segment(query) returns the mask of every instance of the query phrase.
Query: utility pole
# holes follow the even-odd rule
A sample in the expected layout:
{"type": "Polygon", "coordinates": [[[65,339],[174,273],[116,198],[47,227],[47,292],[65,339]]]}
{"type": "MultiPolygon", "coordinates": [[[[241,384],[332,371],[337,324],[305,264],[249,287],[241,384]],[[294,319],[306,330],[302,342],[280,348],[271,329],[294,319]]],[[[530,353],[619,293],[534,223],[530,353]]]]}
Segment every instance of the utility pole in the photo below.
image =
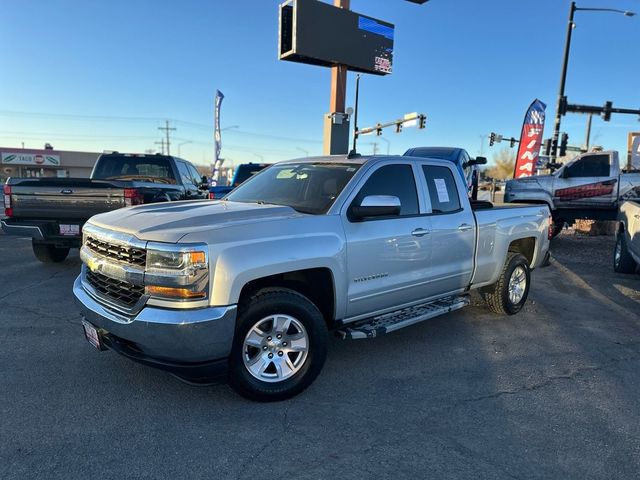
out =
{"type": "Polygon", "coordinates": [[[378,150],[378,143],[376,142],[372,142],[373,150],[373,155],[376,155],[378,150]]]}
{"type": "Polygon", "coordinates": [[[153,142],[157,145],[160,145],[161,147],[161,154],[164,155],[165,153],[165,139],[163,138],[161,138],[161,141],[159,141],[153,142]]]}
{"type": "Polygon", "coordinates": [[[158,127],[158,129],[162,131],[163,130],[165,131],[166,139],[166,145],[167,155],[170,155],[170,131],[174,131],[177,129],[174,127],[169,127],[169,122],[167,119],[165,122],[165,126],[163,127],[158,127]]]}

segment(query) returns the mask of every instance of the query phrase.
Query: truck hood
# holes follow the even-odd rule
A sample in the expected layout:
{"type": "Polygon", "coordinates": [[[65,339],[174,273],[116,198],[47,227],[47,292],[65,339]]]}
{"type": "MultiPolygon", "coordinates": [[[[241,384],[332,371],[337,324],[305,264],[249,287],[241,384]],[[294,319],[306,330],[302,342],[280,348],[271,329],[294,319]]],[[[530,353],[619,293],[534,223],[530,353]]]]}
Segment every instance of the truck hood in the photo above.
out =
{"type": "Polygon", "coordinates": [[[133,235],[141,240],[148,241],[176,243],[187,234],[218,229],[230,226],[304,216],[290,207],[237,202],[197,200],[152,204],[125,208],[97,215],[91,218],[88,223],[103,228],[133,235]]]}

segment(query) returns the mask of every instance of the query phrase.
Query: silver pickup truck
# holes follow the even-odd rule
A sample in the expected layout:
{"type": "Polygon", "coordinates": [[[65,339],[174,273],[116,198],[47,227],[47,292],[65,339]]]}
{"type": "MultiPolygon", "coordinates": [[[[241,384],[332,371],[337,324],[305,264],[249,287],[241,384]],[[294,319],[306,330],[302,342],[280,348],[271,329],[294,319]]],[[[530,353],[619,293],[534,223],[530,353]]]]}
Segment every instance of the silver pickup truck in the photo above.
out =
{"type": "Polygon", "coordinates": [[[640,200],[623,202],[621,206],[618,219],[618,229],[616,235],[616,242],[613,261],[614,271],[621,273],[635,273],[640,263],[640,200]]]}
{"type": "Polygon", "coordinates": [[[619,204],[626,199],[640,197],[640,172],[623,172],[620,166],[618,152],[613,151],[583,153],[551,175],[541,175],[511,180],[506,183],[504,202],[509,203],[538,203],[548,205],[552,212],[554,221],[554,235],[559,234],[565,223],[571,224],[577,219],[606,220],[616,220],[619,204]]]}
{"type": "Polygon", "coordinates": [[[329,331],[335,331],[344,338],[371,338],[467,306],[470,289],[479,289],[492,311],[514,315],[525,305],[530,285],[530,271],[544,263],[548,254],[551,215],[546,205],[494,207],[485,201],[470,205],[464,182],[451,161],[410,157],[356,157],[333,156],[283,162],[267,168],[237,188],[222,201],[184,202],[138,206],[93,216],[83,228],[82,270],[73,287],[83,318],[86,338],[99,349],[109,348],[139,362],[161,368],[193,382],[204,382],[223,372],[239,394],[260,401],[281,400],[301,392],[317,377],[325,361],[329,331]]]}

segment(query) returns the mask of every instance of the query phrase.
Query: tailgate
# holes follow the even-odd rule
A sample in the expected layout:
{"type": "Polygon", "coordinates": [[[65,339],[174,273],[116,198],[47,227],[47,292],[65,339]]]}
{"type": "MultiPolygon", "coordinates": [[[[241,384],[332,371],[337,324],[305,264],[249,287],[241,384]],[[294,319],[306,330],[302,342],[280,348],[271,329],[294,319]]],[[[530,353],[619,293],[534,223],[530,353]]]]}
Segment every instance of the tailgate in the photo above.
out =
{"type": "Polygon", "coordinates": [[[67,179],[63,182],[53,180],[49,181],[22,181],[12,186],[12,197],[13,217],[45,219],[80,219],[85,220],[96,214],[124,207],[124,191],[108,182],[94,181],[83,179],[67,179]]]}

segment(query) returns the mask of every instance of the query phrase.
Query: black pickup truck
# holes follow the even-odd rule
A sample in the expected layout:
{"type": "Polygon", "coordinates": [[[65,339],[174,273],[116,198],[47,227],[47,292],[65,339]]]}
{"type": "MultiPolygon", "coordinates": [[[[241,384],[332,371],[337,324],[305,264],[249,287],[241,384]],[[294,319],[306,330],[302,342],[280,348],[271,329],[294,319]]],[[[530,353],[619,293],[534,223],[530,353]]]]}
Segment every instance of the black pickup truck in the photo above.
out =
{"type": "Polygon", "coordinates": [[[93,215],[128,206],[150,203],[182,200],[207,199],[209,194],[206,177],[201,177],[192,164],[180,158],[162,155],[123,154],[115,152],[100,155],[89,179],[69,178],[8,179],[4,187],[5,218],[1,221],[3,231],[8,234],[32,237],[34,255],[42,262],[61,262],[67,257],[69,250],[80,246],[82,226],[93,215]]]}

